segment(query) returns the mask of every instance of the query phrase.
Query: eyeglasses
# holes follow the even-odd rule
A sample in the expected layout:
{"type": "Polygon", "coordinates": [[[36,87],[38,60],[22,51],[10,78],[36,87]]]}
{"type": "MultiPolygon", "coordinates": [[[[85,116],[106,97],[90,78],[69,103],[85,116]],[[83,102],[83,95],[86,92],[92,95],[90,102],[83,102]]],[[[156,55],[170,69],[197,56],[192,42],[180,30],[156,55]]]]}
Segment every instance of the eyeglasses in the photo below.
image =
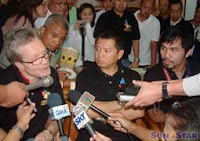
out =
{"type": "Polygon", "coordinates": [[[44,55],[34,60],[29,62],[30,61],[20,61],[23,63],[28,63],[33,65],[34,66],[41,64],[44,60],[44,59],[48,59],[49,55],[50,55],[50,51],[47,50],[44,55]]]}
{"type": "Polygon", "coordinates": [[[68,5],[68,3],[64,2],[66,3],[58,2],[60,3],[54,2],[50,2],[60,7],[62,6],[67,7],[68,5]]]}

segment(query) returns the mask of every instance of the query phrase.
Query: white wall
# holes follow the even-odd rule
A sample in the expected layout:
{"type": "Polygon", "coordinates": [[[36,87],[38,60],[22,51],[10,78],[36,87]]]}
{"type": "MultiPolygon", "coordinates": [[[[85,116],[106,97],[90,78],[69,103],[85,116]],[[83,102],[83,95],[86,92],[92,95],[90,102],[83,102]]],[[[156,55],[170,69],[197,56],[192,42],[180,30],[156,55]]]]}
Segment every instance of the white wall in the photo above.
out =
{"type": "Polygon", "coordinates": [[[194,16],[195,8],[196,10],[197,0],[186,0],[186,4],[185,15],[184,19],[187,20],[192,20],[194,16]]]}

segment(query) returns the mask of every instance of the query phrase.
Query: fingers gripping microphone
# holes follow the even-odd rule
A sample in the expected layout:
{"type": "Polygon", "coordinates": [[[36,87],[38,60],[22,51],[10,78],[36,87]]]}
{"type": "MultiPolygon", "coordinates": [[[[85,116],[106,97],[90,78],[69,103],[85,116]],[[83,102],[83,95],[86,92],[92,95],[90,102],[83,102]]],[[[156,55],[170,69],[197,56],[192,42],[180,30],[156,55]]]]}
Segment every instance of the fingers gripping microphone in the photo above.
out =
{"type": "MultiPolygon", "coordinates": [[[[71,90],[68,92],[68,96],[69,100],[73,103],[72,104],[76,105],[78,101],[81,96],[80,92],[79,92],[75,90],[71,90]]],[[[109,115],[104,112],[93,105],[91,103],[90,106],[87,106],[90,108],[102,115],[105,119],[108,119],[109,115]]]]}
{"type": "Polygon", "coordinates": [[[54,81],[52,77],[50,76],[47,76],[43,77],[38,81],[34,83],[30,84],[25,87],[25,90],[29,91],[42,87],[50,87],[53,83],[54,81]]]}
{"type": "Polygon", "coordinates": [[[68,139],[64,132],[61,119],[64,117],[69,116],[70,114],[69,109],[67,104],[63,105],[62,104],[62,100],[59,94],[55,93],[51,93],[53,94],[49,95],[48,100],[48,105],[50,109],[49,110],[50,118],[53,120],[57,120],[58,125],[60,133],[60,140],[63,141],[68,141],[68,139]]]}
{"type": "MultiPolygon", "coordinates": [[[[54,81],[52,77],[50,76],[47,76],[43,77],[38,81],[34,83],[30,84],[25,87],[25,90],[29,91],[42,87],[50,87],[53,83],[54,81]]],[[[33,103],[32,102],[30,98],[28,96],[26,99],[29,104],[33,103]]],[[[34,108],[34,112],[37,112],[37,110],[38,109],[34,108]]]]}

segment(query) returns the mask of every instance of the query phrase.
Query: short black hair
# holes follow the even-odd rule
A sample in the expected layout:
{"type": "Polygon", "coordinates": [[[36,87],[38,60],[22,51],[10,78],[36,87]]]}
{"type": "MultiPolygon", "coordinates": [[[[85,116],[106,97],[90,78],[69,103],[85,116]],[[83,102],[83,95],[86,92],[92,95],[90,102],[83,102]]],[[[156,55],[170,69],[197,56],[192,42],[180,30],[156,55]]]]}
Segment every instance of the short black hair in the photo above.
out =
{"type": "Polygon", "coordinates": [[[181,39],[181,43],[183,48],[185,49],[186,53],[192,48],[193,44],[193,37],[192,33],[186,31],[189,31],[184,28],[185,26],[180,25],[176,25],[176,26],[169,27],[166,31],[162,33],[159,41],[159,46],[160,48],[162,44],[166,42],[172,44],[177,38],[181,39]]]}
{"type": "Polygon", "coordinates": [[[171,5],[179,4],[181,7],[181,9],[183,9],[183,5],[181,0],[170,0],[169,7],[171,7],[171,5]]]}
{"type": "Polygon", "coordinates": [[[106,31],[102,33],[96,38],[96,42],[100,39],[111,39],[115,40],[115,44],[117,44],[115,46],[118,51],[123,50],[124,50],[124,42],[122,38],[118,32],[110,31],[106,31]]]}
{"type": "MultiPolygon", "coordinates": [[[[200,110],[199,112],[200,106],[200,97],[192,97],[194,98],[190,98],[181,102],[178,102],[174,103],[170,111],[170,115],[171,114],[181,119],[183,119],[187,122],[184,122],[176,127],[174,128],[180,132],[189,133],[196,133],[198,137],[193,139],[199,141],[200,137],[199,135],[200,131],[200,110]]],[[[181,139],[181,141],[184,141],[188,139],[186,139],[181,139]]]]}

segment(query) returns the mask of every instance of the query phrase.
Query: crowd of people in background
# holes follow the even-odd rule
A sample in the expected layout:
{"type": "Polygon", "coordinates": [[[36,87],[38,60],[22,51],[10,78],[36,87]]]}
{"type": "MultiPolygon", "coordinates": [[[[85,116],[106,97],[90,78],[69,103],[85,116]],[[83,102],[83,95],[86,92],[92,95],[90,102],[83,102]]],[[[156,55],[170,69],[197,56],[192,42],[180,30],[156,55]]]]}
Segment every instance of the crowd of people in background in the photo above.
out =
{"type": "MultiPolygon", "coordinates": [[[[61,54],[62,48],[72,48],[77,51],[78,57],[75,61],[75,68],[80,67],[76,80],[76,89],[82,93],[87,91],[94,95],[96,99],[93,104],[110,115],[106,125],[106,120],[93,111],[89,110],[88,115],[92,118],[94,122],[93,126],[97,132],[91,138],[85,129],[80,129],[77,139],[79,141],[87,140],[106,141],[112,141],[142,140],[146,141],[155,140],[165,140],[165,138],[158,136],[152,137],[154,131],[142,127],[136,124],[135,120],[143,117],[147,114],[154,122],[163,124],[162,132],[176,135],[176,132],[199,133],[199,124],[194,125],[195,122],[200,123],[198,108],[200,106],[198,97],[192,98],[187,96],[193,96],[200,95],[196,89],[198,87],[200,67],[200,4],[197,5],[192,21],[185,21],[183,17],[184,7],[181,0],[159,0],[159,15],[153,15],[155,4],[155,0],[141,0],[140,8],[136,9],[128,8],[129,0],[12,0],[8,0],[7,4],[0,4],[0,123],[0,140],[6,141],[19,140],[26,140],[34,137],[36,141],[44,140],[48,141],[59,138],[58,128],[54,121],[50,120],[48,114],[47,98],[50,92],[60,94],[64,104],[62,88],[59,82],[63,77],[67,77],[68,72],[59,71],[59,61],[65,58],[61,58],[61,54]],[[134,84],[141,87],[139,94],[136,98],[125,105],[117,101],[116,96],[117,92],[126,92],[126,87],[130,87],[134,84]],[[28,94],[24,89],[25,85],[37,82],[40,78],[50,75],[54,78],[54,84],[49,88],[40,88],[32,91],[28,94]],[[34,104],[28,105],[23,101],[28,95],[34,104]],[[137,71],[139,67],[146,71],[145,75],[141,77],[137,71]],[[189,95],[184,97],[170,96],[175,95],[185,95],[189,95]],[[38,109],[38,113],[33,113],[34,108],[38,109]],[[133,81],[131,80],[142,80],[150,82],[133,81]],[[188,85],[192,85],[194,89],[193,91],[188,85]],[[175,90],[173,84],[179,87],[175,90]],[[161,80],[163,82],[151,82],[161,80]],[[175,80],[169,83],[165,81],[175,80]],[[195,75],[193,78],[186,78],[195,75]],[[183,77],[187,80],[182,81],[183,77]],[[115,121],[120,122],[117,125],[115,121]],[[195,82],[194,86],[191,82],[195,82]],[[149,96],[145,98],[145,94],[149,96]]],[[[72,61],[72,57],[69,57],[68,62],[72,61]]],[[[198,136],[194,139],[199,140],[198,136]]]]}

